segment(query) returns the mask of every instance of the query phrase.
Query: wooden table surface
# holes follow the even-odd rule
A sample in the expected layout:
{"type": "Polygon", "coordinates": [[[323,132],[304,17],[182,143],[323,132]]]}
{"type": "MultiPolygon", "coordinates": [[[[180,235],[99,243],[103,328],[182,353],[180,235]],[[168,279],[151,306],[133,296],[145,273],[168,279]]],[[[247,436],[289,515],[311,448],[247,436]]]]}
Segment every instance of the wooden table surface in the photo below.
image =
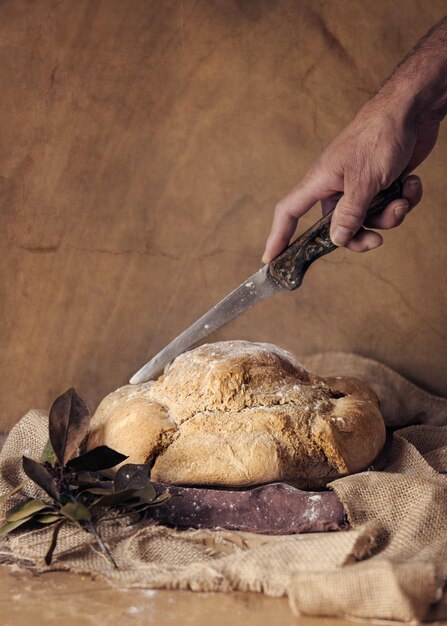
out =
{"type": "Polygon", "coordinates": [[[285,626],[291,624],[298,626],[348,626],[352,621],[324,618],[294,617],[285,598],[271,598],[255,593],[203,593],[180,591],[137,589],[115,589],[99,579],[93,580],[88,577],[61,572],[50,573],[37,576],[27,572],[20,571],[14,566],[2,565],[0,569],[0,621],[3,626],[61,626],[96,626],[144,624],[162,626],[174,626],[192,624],[200,626],[221,626],[231,624],[249,626],[285,626]]]}
{"type": "Polygon", "coordinates": [[[247,626],[261,626],[266,625],[284,626],[291,623],[309,626],[321,626],[331,624],[349,624],[344,620],[300,618],[294,617],[285,598],[277,599],[253,593],[201,593],[181,591],[130,589],[117,590],[100,580],[93,580],[88,577],[61,572],[50,573],[38,576],[22,572],[8,566],[1,566],[0,571],[0,619],[3,626],[53,625],[76,626],[120,624],[155,624],[159,626],[174,626],[192,624],[211,626],[220,626],[226,624],[243,624],[247,626]]]}

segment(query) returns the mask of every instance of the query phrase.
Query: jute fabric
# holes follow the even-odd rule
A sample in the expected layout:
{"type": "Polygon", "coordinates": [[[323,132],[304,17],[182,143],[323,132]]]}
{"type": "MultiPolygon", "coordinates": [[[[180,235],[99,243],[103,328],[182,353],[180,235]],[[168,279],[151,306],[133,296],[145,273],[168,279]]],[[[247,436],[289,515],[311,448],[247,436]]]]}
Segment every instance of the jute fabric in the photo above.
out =
{"type": "MultiPolygon", "coordinates": [[[[367,471],[334,481],[331,485],[345,506],[351,529],[346,531],[274,537],[222,531],[179,531],[129,517],[118,521],[102,523],[99,528],[118,565],[116,570],[98,549],[92,536],[76,526],[63,526],[51,568],[45,567],[44,560],[51,534],[50,528],[13,533],[0,541],[0,559],[4,562],[13,562],[37,571],[66,570],[103,577],[113,585],[228,592],[242,590],[287,597],[295,614],[338,616],[406,621],[423,620],[442,598],[447,571],[447,425],[447,400],[431,396],[381,364],[352,354],[328,353],[304,359],[306,367],[322,375],[355,375],[369,382],[378,393],[387,425],[397,428],[383,471],[367,471]]],[[[0,495],[24,480],[21,463],[22,454],[39,459],[48,437],[48,416],[46,412],[31,410],[11,430],[0,454],[0,495]]],[[[0,506],[0,519],[4,517],[5,510],[25,495],[43,495],[29,481],[22,492],[0,506]]]]}

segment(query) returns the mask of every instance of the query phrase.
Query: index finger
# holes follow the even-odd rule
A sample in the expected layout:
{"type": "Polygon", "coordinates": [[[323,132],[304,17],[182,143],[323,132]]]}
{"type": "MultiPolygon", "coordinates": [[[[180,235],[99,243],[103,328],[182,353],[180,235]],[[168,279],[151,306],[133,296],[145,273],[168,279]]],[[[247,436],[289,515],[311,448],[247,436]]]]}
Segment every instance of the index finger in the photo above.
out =
{"type": "Polygon", "coordinates": [[[279,201],[275,208],[271,229],[262,258],[262,263],[268,263],[286,248],[297,227],[298,219],[313,207],[318,201],[327,197],[334,192],[329,192],[322,194],[318,194],[315,185],[299,183],[289,194],[279,201]]]}

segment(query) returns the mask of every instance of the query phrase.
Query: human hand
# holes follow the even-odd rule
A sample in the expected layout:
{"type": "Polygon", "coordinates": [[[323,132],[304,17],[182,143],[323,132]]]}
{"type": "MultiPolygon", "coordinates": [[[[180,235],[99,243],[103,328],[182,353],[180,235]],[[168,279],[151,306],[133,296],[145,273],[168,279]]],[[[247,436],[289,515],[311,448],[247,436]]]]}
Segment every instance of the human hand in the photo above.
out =
{"type": "Polygon", "coordinates": [[[397,103],[379,94],[363,107],[352,121],[312,165],[302,180],[276,205],[272,226],[263,257],[263,262],[269,262],[287,246],[296,228],[298,221],[316,202],[320,201],[324,215],[336,206],[331,222],[331,240],[337,245],[361,252],[376,248],[383,243],[382,235],[368,228],[391,229],[401,224],[409,210],[418,204],[422,196],[422,185],[418,176],[407,175],[428,156],[436,142],[441,116],[429,113],[414,115],[402,111],[397,103]],[[377,193],[388,186],[399,176],[403,182],[402,198],[392,201],[380,214],[367,218],[366,214],[370,203],[377,193]]]}

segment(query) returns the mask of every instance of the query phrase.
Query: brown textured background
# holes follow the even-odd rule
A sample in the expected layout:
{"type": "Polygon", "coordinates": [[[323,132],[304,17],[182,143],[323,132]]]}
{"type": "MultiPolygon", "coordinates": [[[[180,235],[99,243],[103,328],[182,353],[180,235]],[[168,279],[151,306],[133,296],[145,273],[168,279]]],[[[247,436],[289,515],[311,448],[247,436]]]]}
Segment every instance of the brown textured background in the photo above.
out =
{"type": "MultiPolygon", "coordinates": [[[[356,1],[226,0],[63,0],[58,2],[7,0],[0,3],[0,204],[0,295],[2,307],[0,326],[0,428],[12,425],[28,407],[48,407],[55,396],[73,384],[93,408],[106,393],[124,382],[144,361],[258,266],[274,205],[425,31],[445,13],[445,0],[356,1]]],[[[433,156],[420,169],[425,187],[424,201],[401,228],[385,233],[385,246],[364,256],[340,250],[313,266],[300,292],[275,296],[212,337],[273,341],[302,355],[323,350],[346,350],[377,358],[433,392],[447,394],[446,260],[447,210],[447,129],[445,124],[433,156]]],[[[301,224],[308,225],[319,215],[317,207],[301,224]]]]}

